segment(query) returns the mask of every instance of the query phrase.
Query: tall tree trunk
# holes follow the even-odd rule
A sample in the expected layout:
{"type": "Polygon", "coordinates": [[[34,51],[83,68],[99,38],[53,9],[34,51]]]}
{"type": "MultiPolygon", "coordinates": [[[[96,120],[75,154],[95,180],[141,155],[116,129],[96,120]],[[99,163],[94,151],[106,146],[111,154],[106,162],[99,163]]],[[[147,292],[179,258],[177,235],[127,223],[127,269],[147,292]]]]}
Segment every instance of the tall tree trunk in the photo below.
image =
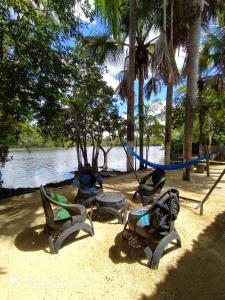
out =
{"type": "MultiPolygon", "coordinates": [[[[144,93],[143,95],[144,87],[144,70],[142,64],[139,68],[139,90],[138,104],[139,118],[139,153],[141,157],[142,159],[143,157],[144,137],[144,93]]],[[[144,169],[144,165],[143,162],[140,161],[140,165],[139,170],[144,169]]]]}
{"type": "Polygon", "coordinates": [[[83,164],[85,168],[86,167],[89,165],[88,159],[87,150],[86,144],[84,145],[79,145],[81,146],[81,150],[84,162],[83,164]]]}
{"type": "MultiPolygon", "coordinates": [[[[136,27],[136,23],[137,13],[136,0],[130,0],[130,5],[129,26],[129,62],[128,83],[128,93],[127,114],[127,144],[131,147],[133,148],[134,144],[134,91],[135,69],[135,49],[136,27]]],[[[133,169],[133,157],[128,151],[127,164],[127,171],[132,171],[133,169]]]]}
{"type": "Polygon", "coordinates": [[[202,156],[203,154],[203,146],[204,136],[203,129],[205,116],[203,112],[201,111],[200,110],[198,118],[199,120],[199,155],[202,156]]]}
{"type": "Polygon", "coordinates": [[[164,140],[165,146],[165,156],[164,160],[165,164],[170,164],[171,156],[171,140],[172,122],[172,109],[173,91],[173,83],[171,82],[167,84],[166,106],[165,125],[165,142],[164,140]]]}
{"type": "Polygon", "coordinates": [[[98,162],[99,150],[99,146],[97,146],[93,144],[92,160],[92,168],[97,171],[98,171],[98,162]]]}
{"type": "Polygon", "coordinates": [[[4,33],[2,29],[0,32],[0,61],[4,60],[3,59],[3,53],[4,55],[3,47],[4,33]]]}
{"type": "MultiPolygon", "coordinates": [[[[173,95],[174,77],[173,70],[170,70],[168,77],[167,87],[166,104],[165,125],[165,138],[164,142],[165,148],[165,156],[164,160],[165,164],[170,164],[171,158],[171,143],[172,121],[172,107],[173,95]]],[[[171,61],[175,60],[175,52],[173,40],[173,24],[174,4],[174,0],[170,0],[170,31],[171,32],[167,32],[167,44],[169,41],[169,50],[171,58],[171,61]]],[[[166,31],[166,4],[168,3],[164,0],[164,31],[166,31]]]]}
{"type": "MultiPolygon", "coordinates": [[[[193,130],[194,112],[194,108],[196,100],[197,88],[198,71],[199,57],[200,39],[201,23],[201,12],[199,14],[191,18],[189,22],[189,41],[187,49],[188,56],[187,65],[187,94],[185,102],[185,113],[184,136],[184,157],[185,161],[191,160],[192,156],[192,138],[193,130]]],[[[183,180],[190,181],[190,168],[186,168],[183,172],[183,180]]]]}
{"type": "Polygon", "coordinates": [[[80,146],[79,139],[80,138],[76,137],[76,143],[75,141],[76,145],[77,158],[78,164],[78,171],[82,166],[82,165],[80,153],[80,146]]]}

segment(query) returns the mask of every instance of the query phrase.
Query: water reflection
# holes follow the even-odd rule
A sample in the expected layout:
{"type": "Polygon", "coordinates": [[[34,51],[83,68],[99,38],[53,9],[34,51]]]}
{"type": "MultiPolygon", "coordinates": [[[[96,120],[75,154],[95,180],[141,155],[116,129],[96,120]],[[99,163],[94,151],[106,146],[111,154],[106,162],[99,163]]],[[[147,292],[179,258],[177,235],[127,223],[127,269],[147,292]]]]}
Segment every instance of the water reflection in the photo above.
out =
{"type": "MultiPolygon", "coordinates": [[[[77,169],[77,157],[75,148],[65,149],[43,149],[32,149],[30,153],[23,149],[12,149],[9,154],[13,156],[13,160],[6,163],[5,167],[2,170],[3,187],[19,188],[17,187],[36,187],[51,182],[56,182],[64,180],[70,177],[72,177],[69,172],[77,169]]],[[[108,168],[115,169],[122,171],[126,171],[126,155],[122,147],[115,147],[109,152],[108,161],[108,168]]],[[[149,160],[156,163],[162,163],[163,161],[164,153],[160,146],[154,146],[149,148],[149,160]]],[[[102,152],[100,152],[99,161],[99,166],[103,166],[103,157],[102,152]]],[[[91,155],[91,148],[89,148],[88,152],[89,158],[91,155]]],[[[137,161],[137,167],[140,165],[137,161]]]]}

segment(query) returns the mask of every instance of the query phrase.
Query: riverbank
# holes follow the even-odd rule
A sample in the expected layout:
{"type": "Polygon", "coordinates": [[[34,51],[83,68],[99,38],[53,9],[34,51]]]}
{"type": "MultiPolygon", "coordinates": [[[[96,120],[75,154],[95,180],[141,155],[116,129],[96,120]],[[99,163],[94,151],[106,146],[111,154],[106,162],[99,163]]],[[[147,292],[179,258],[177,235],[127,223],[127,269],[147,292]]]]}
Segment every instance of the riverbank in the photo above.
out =
{"type": "MultiPolygon", "coordinates": [[[[40,187],[36,187],[32,188],[31,187],[25,188],[15,188],[17,189],[11,188],[6,188],[2,187],[4,188],[0,188],[0,199],[2,199],[20,195],[31,193],[36,191],[39,190],[40,187]]],[[[73,180],[73,178],[69,179],[67,179],[62,181],[56,182],[47,183],[45,186],[47,188],[54,188],[61,187],[67,185],[72,184],[73,180]]],[[[127,174],[127,172],[124,172],[116,170],[111,170],[109,171],[103,170],[98,173],[104,178],[118,176],[120,175],[127,174]]],[[[74,175],[77,172],[69,172],[74,175]]]]}
{"type": "MultiPolygon", "coordinates": [[[[147,262],[142,251],[131,249],[121,237],[123,226],[114,220],[106,223],[94,222],[95,232],[94,237],[87,237],[81,232],[76,241],[71,240],[60,250],[58,255],[50,255],[47,239],[43,231],[45,220],[39,191],[32,193],[1,200],[0,205],[0,244],[0,280],[1,300],[22,299],[72,299],[105,299],[110,300],[118,299],[157,300],[224,299],[225,295],[224,277],[225,273],[225,203],[224,199],[225,183],[224,176],[221,181],[210,196],[204,207],[204,215],[200,216],[193,203],[181,201],[181,209],[176,224],[176,228],[182,239],[182,248],[169,251],[162,257],[158,270],[152,270],[146,267],[147,262]]],[[[181,171],[168,171],[165,187],[172,186],[176,187],[182,196],[190,197],[196,199],[202,199],[222,171],[223,166],[212,166],[211,171],[211,177],[207,179],[206,174],[192,173],[190,182],[181,181],[181,171]]],[[[137,181],[133,173],[116,177],[105,178],[104,187],[105,191],[122,191],[128,200],[130,209],[139,206],[139,203],[134,203],[132,197],[137,181]]],[[[72,184],[66,186],[48,189],[62,194],[73,202],[77,191],[72,184]]],[[[139,178],[147,172],[138,172],[139,178]]]]}

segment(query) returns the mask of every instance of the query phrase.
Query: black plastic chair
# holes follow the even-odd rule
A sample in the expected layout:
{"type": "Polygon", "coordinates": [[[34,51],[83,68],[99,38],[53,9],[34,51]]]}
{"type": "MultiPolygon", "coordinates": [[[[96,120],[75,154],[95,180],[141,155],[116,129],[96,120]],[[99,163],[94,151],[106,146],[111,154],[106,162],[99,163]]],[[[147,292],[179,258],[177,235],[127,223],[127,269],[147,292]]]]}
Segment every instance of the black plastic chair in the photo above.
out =
{"type": "Polygon", "coordinates": [[[147,205],[153,202],[153,196],[158,193],[160,193],[164,185],[166,179],[165,172],[164,170],[157,169],[152,172],[144,176],[141,180],[136,192],[134,194],[132,199],[136,199],[137,194],[140,196],[142,204],[147,205]],[[147,183],[149,179],[153,179],[151,183],[147,183]]]}
{"type": "Polygon", "coordinates": [[[89,218],[87,214],[84,206],[77,204],[62,203],[52,199],[51,194],[45,190],[41,185],[40,190],[46,221],[44,228],[45,233],[47,234],[50,248],[50,252],[54,254],[58,253],[59,249],[66,238],[72,234],[76,237],[79,233],[80,229],[92,236],[94,235],[94,230],[93,225],[91,219],[89,219],[90,223],[91,224],[85,223],[87,217],[89,218]],[[52,209],[52,205],[58,206],[56,208],[52,209]]]}
{"type": "Polygon", "coordinates": [[[80,169],[78,173],[75,177],[73,181],[74,185],[78,188],[78,191],[76,197],[75,202],[85,206],[86,208],[90,208],[94,203],[96,199],[96,196],[103,192],[103,180],[102,178],[93,168],[89,167],[85,167],[80,169]]]}
{"type": "Polygon", "coordinates": [[[166,247],[174,240],[175,240],[178,247],[181,247],[181,239],[174,226],[174,222],[178,215],[180,207],[179,202],[179,192],[174,188],[167,188],[158,195],[151,206],[147,206],[136,210],[131,211],[128,217],[128,220],[124,228],[123,234],[123,238],[130,240],[131,245],[136,243],[143,249],[148,261],[149,268],[158,269],[159,261],[166,247]]]}

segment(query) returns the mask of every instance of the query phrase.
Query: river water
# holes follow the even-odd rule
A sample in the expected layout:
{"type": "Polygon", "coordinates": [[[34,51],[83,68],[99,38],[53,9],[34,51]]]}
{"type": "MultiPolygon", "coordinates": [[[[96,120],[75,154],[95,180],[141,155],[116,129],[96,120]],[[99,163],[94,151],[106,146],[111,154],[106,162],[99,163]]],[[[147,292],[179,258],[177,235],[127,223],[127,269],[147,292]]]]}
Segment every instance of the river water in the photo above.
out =
{"type": "MultiPolygon", "coordinates": [[[[70,172],[77,169],[77,162],[76,149],[74,148],[67,149],[55,148],[41,148],[36,149],[32,149],[30,154],[24,149],[11,149],[9,155],[13,155],[13,160],[9,161],[1,171],[2,173],[3,187],[9,188],[28,187],[38,187],[42,184],[43,185],[52,182],[59,182],[73,177],[70,172]]],[[[108,159],[108,166],[110,169],[114,169],[122,171],[126,171],[126,155],[122,147],[115,147],[109,152],[108,159]]],[[[149,160],[156,163],[163,163],[164,153],[161,146],[152,146],[149,150],[149,160]]],[[[100,150],[99,162],[99,166],[103,165],[103,156],[100,150]]],[[[89,157],[91,157],[91,148],[88,149],[89,157]]],[[[139,165],[137,160],[137,169],[139,165]]]]}

